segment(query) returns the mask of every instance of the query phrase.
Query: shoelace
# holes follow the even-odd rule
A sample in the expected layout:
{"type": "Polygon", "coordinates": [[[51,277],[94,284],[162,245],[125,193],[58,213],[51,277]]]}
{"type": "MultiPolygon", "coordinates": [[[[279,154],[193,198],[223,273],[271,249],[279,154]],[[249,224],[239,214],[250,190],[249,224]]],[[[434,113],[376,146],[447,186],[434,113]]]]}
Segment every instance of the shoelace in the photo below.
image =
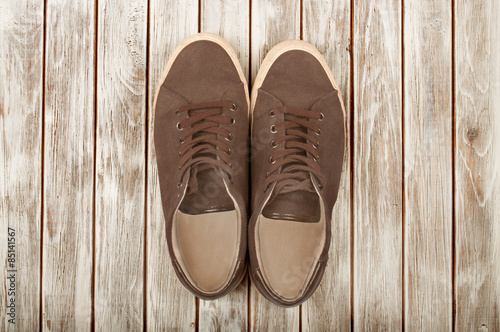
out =
{"type": "Polygon", "coordinates": [[[181,132],[179,137],[181,144],[179,151],[179,157],[178,168],[179,170],[178,187],[182,186],[182,179],[187,171],[199,165],[212,165],[225,171],[231,179],[232,172],[230,158],[231,150],[228,142],[233,138],[232,134],[225,128],[218,125],[230,125],[235,123],[235,119],[223,113],[223,108],[228,108],[232,111],[235,111],[237,107],[232,101],[224,100],[184,105],[175,111],[177,115],[188,111],[188,117],[177,123],[177,129],[181,132]],[[189,112],[191,111],[200,111],[198,112],[189,112]]]}
{"type": "Polygon", "coordinates": [[[299,189],[306,190],[310,187],[310,173],[314,175],[319,182],[320,188],[324,185],[325,179],[321,172],[318,162],[320,157],[318,152],[319,142],[317,137],[321,134],[320,128],[308,119],[323,120],[324,114],[317,111],[299,109],[283,106],[270,111],[269,115],[273,117],[277,114],[284,114],[284,121],[279,123],[273,124],[270,128],[272,133],[284,131],[284,134],[271,142],[271,147],[276,148],[281,142],[285,144],[284,148],[275,152],[269,159],[270,166],[266,175],[265,188],[267,189],[271,184],[276,182],[275,193],[286,192],[299,189]]]}

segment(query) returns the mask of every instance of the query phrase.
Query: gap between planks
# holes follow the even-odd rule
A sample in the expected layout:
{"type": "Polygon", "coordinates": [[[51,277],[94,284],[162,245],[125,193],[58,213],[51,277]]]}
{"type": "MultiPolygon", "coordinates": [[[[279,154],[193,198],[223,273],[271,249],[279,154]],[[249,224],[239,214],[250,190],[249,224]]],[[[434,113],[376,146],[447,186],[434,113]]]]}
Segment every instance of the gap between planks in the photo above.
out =
{"type": "Polygon", "coordinates": [[[40,266],[39,289],[39,328],[41,332],[43,329],[43,261],[44,231],[44,194],[45,182],[44,178],[45,170],[44,168],[45,164],[45,105],[46,87],[45,89],[46,81],[46,40],[47,18],[47,0],[45,0],[43,7],[42,51],[42,80],[41,113],[41,180],[41,184],[40,188],[41,192],[40,196],[41,200],[41,204],[40,213],[41,217],[40,222],[40,266]]]}
{"type": "Polygon", "coordinates": [[[451,60],[451,84],[452,88],[451,97],[451,125],[452,137],[451,156],[452,184],[451,182],[452,189],[451,193],[452,207],[451,243],[451,248],[452,252],[451,257],[451,283],[452,291],[451,289],[452,299],[452,331],[454,332],[456,328],[455,326],[456,320],[456,312],[455,308],[456,304],[455,280],[456,252],[455,254],[456,246],[455,240],[456,226],[455,198],[456,178],[455,162],[456,132],[456,115],[455,92],[456,88],[455,73],[455,0],[451,0],[451,53],[452,51],[451,60]]]}
{"type": "Polygon", "coordinates": [[[405,113],[405,69],[405,38],[404,31],[405,27],[404,23],[405,11],[405,0],[401,0],[401,7],[401,93],[401,141],[402,149],[401,147],[402,173],[401,186],[402,208],[401,214],[402,222],[402,226],[401,230],[402,234],[402,256],[401,254],[402,264],[401,270],[402,278],[401,290],[402,302],[402,320],[401,320],[403,332],[405,328],[405,296],[406,292],[405,289],[406,285],[405,278],[405,253],[406,239],[405,235],[406,221],[405,215],[406,209],[405,186],[405,113]]]}
{"type": "Polygon", "coordinates": [[[150,82],[149,78],[150,32],[150,1],[147,1],[146,10],[146,50],[145,61],[145,146],[144,150],[145,160],[145,172],[144,181],[145,185],[144,190],[144,227],[143,268],[143,330],[147,331],[147,306],[148,270],[148,257],[147,253],[148,243],[148,188],[149,150],[148,148],[149,144],[149,123],[150,117],[149,86],[150,82]]]}
{"type": "Polygon", "coordinates": [[[92,205],[92,269],[91,292],[91,331],[95,332],[95,291],[96,269],[96,247],[95,243],[96,239],[96,203],[97,181],[97,137],[98,115],[98,61],[98,42],[99,32],[98,28],[99,0],[95,0],[94,7],[94,31],[95,35],[94,44],[94,148],[93,152],[94,156],[93,171],[93,182],[92,205]]]}

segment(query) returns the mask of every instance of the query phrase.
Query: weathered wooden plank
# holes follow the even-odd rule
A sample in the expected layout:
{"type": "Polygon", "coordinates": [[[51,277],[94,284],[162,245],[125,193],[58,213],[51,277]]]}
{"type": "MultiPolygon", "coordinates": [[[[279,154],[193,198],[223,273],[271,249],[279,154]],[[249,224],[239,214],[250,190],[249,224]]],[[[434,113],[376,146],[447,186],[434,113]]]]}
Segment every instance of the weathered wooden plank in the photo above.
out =
{"type": "Polygon", "coordinates": [[[500,124],[500,3],[494,0],[484,1],[456,0],[455,5],[455,89],[456,111],[455,180],[456,252],[455,278],[456,312],[455,326],[457,330],[479,330],[500,331],[500,124]]]}
{"type": "Polygon", "coordinates": [[[195,297],[182,287],[181,283],[177,279],[169,258],[165,230],[165,221],[162,208],[158,176],[156,156],[153,141],[154,122],[153,101],[155,92],[168,58],[178,44],[185,38],[198,31],[198,0],[183,1],[169,0],[152,0],[150,4],[150,14],[149,67],[148,98],[149,120],[147,179],[148,183],[147,202],[147,325],[148,331],[185,330],[195,327],[196,314],[195,297]]]}
{"type": "Polygon", "coordinates": [[[199,331],[246,331],[248,326],[247,316],[248,314],[248,284],[247,277],[245,277],[240,285],[224,297],[213,301],[205,301],[200,299],[199,314],[199,331]]]}
{"type": "MultiPolygon", "coordinates": [[[[250,15],[250,0],[244,0],[236,1],[224,0],[214,1],[204,0],[201,3],[201,31],[215,33],[223,37],[231,44],[237,55],[247,79],[249,76],[249,58],[250,36],[249,31],[250,27],[249,23],[250,15]]],[[[199,312],[199,327],[200,331],[242,331],[246,329],[248,324],[247,318],[248,312],[248,282],[246,277],[241,284],[234,290],[223,298],[213,301],[205,301],[200,299],[199,312]]]]}
{"type": "Polygon", "coordinates": [[[251,30],[251,79],[255,78],[262,62],[265,56],[271,48],[280,42],[289,39],[300,39],[300,0],[270,0],[268,1],[253,1],[251,5],[251,30]]]}
{"type": "Polygon", "coordinates": [[[44,36],[43,23],[44,2],[40,0],[11,0],[0,2],[0,92],[0,235],[2,247],[0,253],[1,269],[0,304],[1,312],[0,331],[33,331],[39,329],[41,223],[42,109],[43,87],[42,81],[43,63],[43,40],[44,36]],[[8,228],[14,229],[15,247],[15,261],[13,266],[9,266],[7,245],[9,241],[8,228]],[[15,302],[15,317],[7,316],[7,306],[13,298],[15,302]],[[11,287],[11,279],[6,278],[15,275],[15,287],[11,287]],[[12,317],[14,323],[8,323],[12,317]]]}
{"type": "Polygon", "coordinates": [[[93,245],[92,241],[94,170],[94,83],[95,5],[93,1],[47,0],[46,19],[45,113],[44,204],[42,299],[43,321],[43,329],[61,331],[69,330],[89,331],[91,327],[91,313],[92,259],[93,245]]]}
{"type": "Polygon", "coordinates": [[[201,3],[201,31],[214,33],[219,35],[226,39],[231,45],[238,56],[239,60],[247,79],[249,78],[250,40],[250,0],[239,0],[237,1],[223,0],[212,1],[208,0],[203,0],[201,3]]]}
{"type": "MultiPolygon", "coordinates": [[[[265,56],[271,48],[280,42],[289,39],[300,39],[300,1],[296,0],[271,0],[269,1],[253,1],[251,11],[251,77],[252,83],[255,78],[262,62],[265,56]]],[[[248,319],[250,319],[250,329],[253,331],[279,331],[298,331],[299,327],[299,307],[289,308],[284,308],[276,306],[262,296],[260,294],[254,286],[251,286],[250,293],[250,311],[248,319]]]]}
{"type": "Polygon", "coordinates": [[[404,1],[404,4],[404,116],[404,146],[405,184],[404,188],[405,210],[404,280],[405,312],[405,330],[451,330],[452,324],[452,166],[452,91],[451,6],[449,0],[437,1],[404,1]]]}
{"type": "Polygon", "coordinates": [[[95,330],[140,330],[143,326],[143,307],[145,199],[145,114],[146,102],[145,98],[146,84],[146,19],[147,0],[103,0],[98,2],[98,22],[97,115],[96,184],[95,275],[95,330]]]}
{"type": "Polygon", "coordinates": [[[249,315],[250,323],[250,331],[299,331],[299,307],[287,308],[278,307],[262,296],[252,284],[250,290],[250,311],[249,315]]]}
{"type": "Polygon", "coordinates": [[[339,195],[332,214],[332,240],[329,255],[329,262],[322,283],[311,298],[302,305],[302,331],[346,331],[351,329],[351,307],[350,236],[351,232],[350,167],[350,102],[350,24],[351,4],[350,0],[330,0],[326,1],[312,0],[303,0],[303,38],[316,46],[326,59],[342,92],[344,104],[346,110],[347,132],[347,141],[339,195]]]}
{"type": "Polygon", "coordinates": [[[354,71],[354,155],[353,159],[354,185],[353,191],[354,201],[354,290],[353,306],[354,330],[364,330],[371,328],[389,330],[401,329],[402,322],[402,137],[401,110],[402,106],[401,21],[401,2],[382,0],[357,2],[353,7],[354,55],[353,59],[354,71]]]}

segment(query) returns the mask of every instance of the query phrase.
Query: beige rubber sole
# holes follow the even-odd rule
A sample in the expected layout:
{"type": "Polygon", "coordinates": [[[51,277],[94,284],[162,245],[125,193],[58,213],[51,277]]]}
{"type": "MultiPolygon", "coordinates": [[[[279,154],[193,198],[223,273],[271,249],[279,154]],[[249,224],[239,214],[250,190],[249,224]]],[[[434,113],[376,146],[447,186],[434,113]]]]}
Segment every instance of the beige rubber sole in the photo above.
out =
{"type": "Polygon", "coordinates": [[[241,80],[244,84],[247,104],[249,115],[250,113],[250,107],[248,83],[242,69],[236,53],[229,43],[224,39],[216,34],[208,33],[198,33],[188,37],[181,42],[174,50],[167,63],[163,71],[163,73],[156,90],[154,99],[153,104],[153,110],[155,115],[156,109],[156,104],[160,89],[164,82],[167,76],[169,71],[180,52],[187,46],[194,42],[199,41],[210,41],[215,43],[219,45],[227,52],[234,64],[241,80]]]}
{"type": "MultiPolygon", "coordinates": [[[[320,52],[311,44],[302,40],[287,40],[278,44],[271,49],[265,57],[261,65],[252,87],[250,121],[253,130],[253,113],[259,89],[262,85],[265,78],[269,70],[276,59],[283,54],[289,51],[296,50],[301,50],[307,52],[315,57],[323,67],[334,89],[338,91],[338,95],[341,105],[343,113],[344,133],[347,134],[346,113],[344,104],[340,89],[334,78],[332,73],[326,61],[320,52]]],[[[344,150],[346,149],[347,141],[347,135],[345,135],[344,150]]]]}

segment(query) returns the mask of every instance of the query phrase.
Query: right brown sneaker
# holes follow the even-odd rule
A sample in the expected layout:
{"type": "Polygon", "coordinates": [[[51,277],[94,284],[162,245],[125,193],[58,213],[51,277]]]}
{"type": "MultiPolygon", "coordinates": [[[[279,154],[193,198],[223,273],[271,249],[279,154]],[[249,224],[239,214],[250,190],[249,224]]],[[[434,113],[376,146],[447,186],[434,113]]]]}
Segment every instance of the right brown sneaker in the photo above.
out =
{"type": "Polygon", "coordinates": [[[338,192],[345,147],[345,113],[339,89],[324,58],[310,43],[294,40],[280,43],[270,51],[264,60],[253,85],[251,106],[252,127],[251,131],[252,157],[251,171],[252,185],[252,215],[249,225],[249,236],[250,276],[255,286],[267,299],[280,306],[297,306],[311,296],[321,281],[326,265],[331,236],[331,214],[338,192]]]}
{"type": "Polygon", "coordinates": [[[202,33],[189,37],[178,46],[169,60],[155,97],[154,141],[157,158],[159,180],[169,253],[175,271],[182,284],[197,297],[211,300],[225,295],[239,284],[246,271],[247,211],[248,183],[248,116],[249,100],[247,83],[236,55],[229,44],[218,35],[202,33]]]}

